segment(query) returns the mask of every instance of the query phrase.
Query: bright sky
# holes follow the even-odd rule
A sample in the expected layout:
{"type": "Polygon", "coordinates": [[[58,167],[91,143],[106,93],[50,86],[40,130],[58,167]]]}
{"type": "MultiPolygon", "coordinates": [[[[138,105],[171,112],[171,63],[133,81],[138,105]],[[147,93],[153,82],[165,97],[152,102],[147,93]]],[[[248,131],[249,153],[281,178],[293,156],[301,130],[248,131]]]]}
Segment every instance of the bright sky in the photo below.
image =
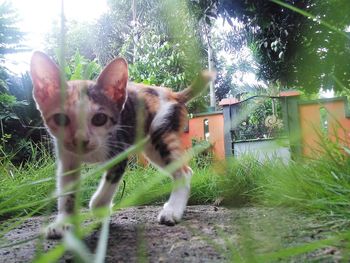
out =
{"type": "MultiPolygon", "coordinates": [[[[59,21],[61,10],[61,0],[11,0],[11,2],[18,11],[20,20],[19,25],[20,29],[27,34],[25,44],[34,50],[37,49],[41,50],[44,49],[44,38],[46,33],[49,32],[54,21],[59,21]]],[[[83,22],[86,21],[92,21],[96,19],[108,9],[107,4],[107,0],[65,0],[64,5],[65,15],[67,20],[75,20],[83,22]]],[[[16,73],[20,73],[28,70],[29,60],[32,52],[17,54],[10,55],[6,57],[6,65],[8,68],[16,73]]],[[[5,0],[0,0],[1,3],[5,0]]]]}
{"type": "MultiPolygon", "coordinates": [[[[224,61],[228,65],[236,65],[240,63],[239,60],[243,60],[252,65],[257,72],[258,65],[254,59],[252,52],[248,47],[243,47],[238,54],[229,53],[224,50],[219,51],[218,54],[219,59],[224,61]]],[[[245,89],[250,85],[257,85],[262,87],[267,88],[266,83],[257,79],[255,72],[246,72],[238,70],[232,75],[232,81],[236,88],[245,89]]],[[[227,22],[223,24],[223,21],[220,17],[216,22],[214,35],[220,36],[221,35],[229,32],[232,28],[227,22]]],[[[243,25],[236,19],[232,20],[234,26],[237,30],[243,28],[243,25]]],[[[227,96],[231,96],[230,92],[227,96]]]]}

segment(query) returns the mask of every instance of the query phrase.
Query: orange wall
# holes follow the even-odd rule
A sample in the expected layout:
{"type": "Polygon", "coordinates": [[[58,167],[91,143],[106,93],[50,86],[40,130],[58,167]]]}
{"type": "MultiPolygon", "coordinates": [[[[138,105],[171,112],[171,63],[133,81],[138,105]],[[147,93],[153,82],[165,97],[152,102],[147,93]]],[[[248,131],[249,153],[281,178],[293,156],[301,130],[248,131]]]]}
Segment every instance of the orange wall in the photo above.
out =
{"type": "Polygon", "coordinates": [[[189,119],[189,132],[183,134],[182,139],[185,148],[189,148],[192,147],[192,138],[199,140],[204,140],[204,119],[209,119],[209,131],[210,135],[209,137],[209,141],[213,146],[215,156],[219,159],[225,159],[224,142],[224,124],[223,113],[213,115],[207,115],[196,117],[189,119]]]}
{"type": "Polygon", "coordinates": [[[345,117],[345,106],[344,101],[340,100],[335,101],[322,102],[322,104],[318,103],[306,104],[300,104],[299,109],[301,129],[301,137],[303,148],[303,154],[311,156],[314,150],[318,150],[322,148],[319,145],[320,141],[319,134],[321,134],[321,119],[320,110],[323,106],[327,111],[328,129],[328,136],[334,141],[337,137],[341,141],[343,145],[349,145],[350,139],[350,119],[345,117]]]}

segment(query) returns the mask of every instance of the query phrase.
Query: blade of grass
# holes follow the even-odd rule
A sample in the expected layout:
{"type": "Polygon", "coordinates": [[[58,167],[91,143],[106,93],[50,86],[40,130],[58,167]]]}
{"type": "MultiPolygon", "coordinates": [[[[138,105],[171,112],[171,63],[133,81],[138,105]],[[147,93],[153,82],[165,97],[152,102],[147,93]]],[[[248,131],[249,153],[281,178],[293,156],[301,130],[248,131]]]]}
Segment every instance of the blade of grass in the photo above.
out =
{"type": "Polygon", "coordinates": [[[35,259],[34,259],[33,263],[50,263],[57,262],[63,255],[66,250],[65,246],[61,243],[54,248],[42,255],[35,259]]]}
{"type": "Polygon", "coordinates": [[[16,218],[14,223],[11,224],[11,225],[0,232],[0,238],[5,237],[3,236],[11,230],[22,224],[23,222],[29,218],[30,218],[48,204],[45,203],[44,205],[40,206],[36,209],[32,211],[32,212],[23,217],[18,217],[16,218]]]}
{"type": "Polygon", "coordinates": [[[86,175],[86,177],[96,175],[94,174],[99,174],[111,168],[117,164],[124,160],[129,156],[133,154],[141,151],[149,140],[149,136],[142,139],[136,144],[130,147],[121,153],[119,154],[114,158],[108,161],[102,165],[95,169],[94,169],[86,175]]]}
{"type": "Polygon", "coordinates": [[[55,178],[47,178],[32,182],[29,182],[25,184],[20,185],[15,188],[0,194],[0,198],[6,196],[6,197],[10,196],[11,197],[1,202],[0,207],[0,209],[5,206],[9,203],[19,197],[13,193],[15,193],[22,189],[22,188],[26,188],[31,186],[40,184],[55,180],[53,179],[55,178]]]}
{"type": "MultiPolygon", "coordinates": [[[[143,184],[137,189],[135,189],[131,195],[121,201],[120,203],[113,207],[114,212],[115,211],[121,208],[131,206],[131,205],[136,203],[136,200],[140,199],[143,195],[151,189],[153,188],[163,180],[163,176],[158,176],[156,177],[151,179],[147,184],[143,184]]],[[[204,151],[208,148],[208,146],[200,145],[196,145],[180,158],[167,166],[161,171],[167,175],[170,175],[180,168],[186,163],[194,156],[204,151]]],[[[173,186],[176,187],[176,185],[173,186]]]]}
{"type": "Polygon", "coordinates": [[[35,237],[28,238],[24,240],[19,241],[10,243],[8,244],[2,245],[1,244],[0,249],[8,248],[16,246],[27,243],[28,242],[35,240],[40,236],[38,235],[33,236],[35,237]]]}
{"type": "Polygon", "coordinates": [[[10,208],[5,209],[0,211],[0,215],[2,215],[13,211],[20,210],[26,208],[32,207],[43,203],[47,204],[53,200],[54,200],[54,197],[49,197],[51,198],[46,198],[42,200],[34,201],[26,204],[20,205],[10,208]]]}
{"type": "Polygon", "coordinates": [[[280,260],[303,254],[314,251],[318,249],[333,245],[338,241],[339,241],[339,237],[332,237],[334,238],[330,238],[318,241],[311,243],[307,243],[297,246],[290,247],[288,248],[282,249],[276,252],[264,254],[258,257],[259,261],[264,262],[270,262],[273,260],[280,260]]]}
{"type": "Polygon", "coordinates": [[[106,253],[107,249],[108,240],[109,232],[109,227],[110,217],[106,217],[103,221],[99,240],[96,252],[95,261],[93,262],[97,263],[101,263],[105,262],[106,253]]]}
{"type": "Polygon", "coordinates": [[[92,255],[89,250],[84,243],[71,232],[67,231],[65,235],[63,241],[67,249],[68,249],[78,256],[84,262],[88,263],[93,262],[91,255],[92,255]]]}
{"type": "Polygon", "coordinates": [[[146,241],[144,233],[144,226],[142,225],[137,227],[137,245],[136,250],[137,258],[137,262],[141,263],[145,263],[150,261],[149,260],[147,257],[147,248],[146,241]]]}

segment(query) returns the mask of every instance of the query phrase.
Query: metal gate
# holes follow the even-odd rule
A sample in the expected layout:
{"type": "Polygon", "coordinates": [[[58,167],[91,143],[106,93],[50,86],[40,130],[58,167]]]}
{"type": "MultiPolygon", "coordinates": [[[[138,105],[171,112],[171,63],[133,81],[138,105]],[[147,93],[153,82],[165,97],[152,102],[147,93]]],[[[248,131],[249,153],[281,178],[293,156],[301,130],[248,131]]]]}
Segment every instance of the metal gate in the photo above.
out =
{"type": "Polygon", "coordinates": [[[224,111],[225,123],[229,122],[229,137],[231,153],[235,157],[247,154],[255,156],[258,160],[262,161],[268,158],[279,158],[287,162],[291,157],[290,146],[288,136],[288,121],[286,121],[286,103],[285,98],[281,97],[265,96],[255,96],[228,106],[230,107],[224,111]]]}

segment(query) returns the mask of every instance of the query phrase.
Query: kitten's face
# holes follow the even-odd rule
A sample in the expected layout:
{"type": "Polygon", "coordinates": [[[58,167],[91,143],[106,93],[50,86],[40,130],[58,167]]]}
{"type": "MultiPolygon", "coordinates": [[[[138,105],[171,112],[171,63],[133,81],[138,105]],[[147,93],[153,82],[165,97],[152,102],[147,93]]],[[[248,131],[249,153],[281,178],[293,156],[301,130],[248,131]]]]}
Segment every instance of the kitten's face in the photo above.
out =
{"type": "MultiPolygon", "coordinates": [[[[108,154],[107,139],[115,127],[117,121],[118,111],[108,105],[102,105],[92,98],[93,91],[97,89],[96,83],[89,81],[72,81],[67,83],[67,89],[64,103],[61,106],[60,103],[53,103],[50,108],[44,111],[43,115],[46,125],[50,132],[57,140],[65,150],[75,154],[86,155],[100,155],[104,156],[108,154]]],[[[58,97],[56,101],[61,101],[58,97]]]]}
{"type": "Polygon", "coordinates": [[[32,58],[31,67],[31,73],[34,86],[33,94],[46,125],[51,133],[56,139],[61,149],[72,154],[79,155],[86,161],[97,161],[108,158],[108,138],[116,127],[120,110],[122,109],[126,99],[127,67],[125,60],[121,59],[117,59],[110,63],[102,72],[96,82],[83,80],[71,81],[61,84],[59,69],[46,55],[40,52],[35,52],[32,58]],[[61,86],[65,87],[65,92],[61,93],[61,86]]]}

